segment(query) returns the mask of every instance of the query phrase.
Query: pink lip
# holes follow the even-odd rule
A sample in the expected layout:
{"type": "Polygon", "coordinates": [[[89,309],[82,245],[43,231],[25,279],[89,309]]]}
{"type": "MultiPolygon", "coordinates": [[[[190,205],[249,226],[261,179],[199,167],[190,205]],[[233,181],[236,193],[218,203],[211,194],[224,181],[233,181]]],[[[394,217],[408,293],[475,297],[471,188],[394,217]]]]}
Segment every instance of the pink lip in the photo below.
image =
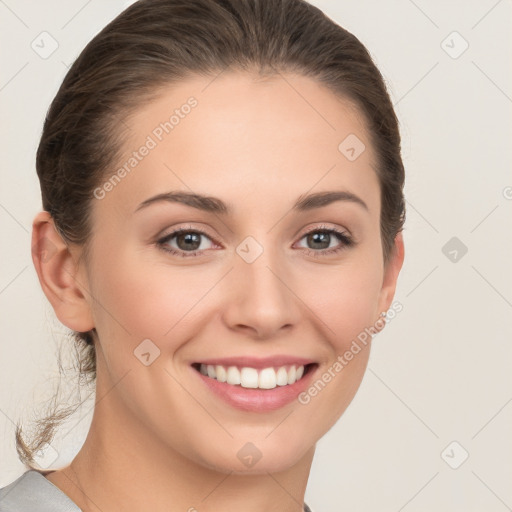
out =
{"type": "MultiPolygon", "coordinates": [[[[272,389],[264,389],[244,388],[239,385],[232,385],[220,382],[215,379],[205,376],[192,367],[192,370],[212,392],[222,399],[231,406],[243,411],[263,413],[279,409],[292,402],[297,399],[298,395],[308,387],[318,366],[314,364],[304,376],[292,385],[282,386],[278,386],[272,389]]],[[[275,360],[270,365],[268,358],[263,365],[263,360],[259,360],[262,366],[254,366],[255,361],[253,359],[250,363],[245,363],[241,365],[261,368],[274,366],[275,360]]],[[[231,366],[237,366],[241,360],[238,357],[235,364],[231,359],[231,366]]],[[[207,363],[210,364],[218,364],[227,365],[225,358],[221,360],[225,362],[207,363]]],[[[294,358],[292,364],[297,364],[297,358],[294,358]]],[[[281,362],[276,366],[283,366],[287,364],[281,362]]]]}
{"type": "Polygon", "coordinates": [[[250,356],[219,358],[208,359],[195,362],[207,365],[221,365],[227,367],[231,366],[242,367],[251,367],[257,369],[262,369],[272,367],[277,368],[282,366],[293,365],[300,366],[314,363],[315,361],[294,356],[280,355],[262,358],[257,358],[250,356]]]}

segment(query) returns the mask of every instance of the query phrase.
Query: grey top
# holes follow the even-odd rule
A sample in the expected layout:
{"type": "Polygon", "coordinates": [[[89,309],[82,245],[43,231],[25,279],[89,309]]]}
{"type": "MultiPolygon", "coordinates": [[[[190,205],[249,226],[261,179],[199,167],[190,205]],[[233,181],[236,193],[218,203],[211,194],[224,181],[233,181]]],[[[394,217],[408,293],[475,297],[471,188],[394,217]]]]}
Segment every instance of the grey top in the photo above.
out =
{"type": "Polygon", "coordinates": [[[80,508],[64,493],[56,486],[49,481],[42,473],[35,470],[29,470],[23,474],[9,485],[0,489],[0,512],[82,512],[80,508]]]}
{"type": "MultiPolygon", "coordinates": [[[[7,486],[0,489],[0,512],[82,512],[80,508],[64,493],[47,479],[42,473],[35,470],[28,470],[17,479],[7,486]]],[[[304,512],[312,512],[308,506],[304,503],[304,512]]]]}

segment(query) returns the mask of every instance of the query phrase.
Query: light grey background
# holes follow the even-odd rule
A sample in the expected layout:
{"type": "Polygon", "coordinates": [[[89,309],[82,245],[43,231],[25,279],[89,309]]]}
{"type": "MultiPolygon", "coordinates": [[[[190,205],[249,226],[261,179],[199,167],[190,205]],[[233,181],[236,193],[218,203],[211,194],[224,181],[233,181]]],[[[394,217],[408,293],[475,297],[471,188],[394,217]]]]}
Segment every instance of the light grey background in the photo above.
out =
{"type": "MultiPolygon", "coordinates": [[[[510,0],[388,0],[312,1],[364,42],[387,80],[400,119],[407,178],[406,258],[395,298],[405,309],[375,338],[367,374],[354,401],[333,429],[319,442],[306,497],[315,512],[362,511],[430,511],[500,512],[512,509],[512,381],[511,377],[512,335],[512,208],[511,141],[512,80],[510,39],[512,6],[510,0]],[[455,245],[444,246],[455,236],[455,245]],[[454,469],[468,452],[468,459],[454,469]]],[[[89,40],[131,1],[56,1],[0,0],[0,90],[1,126],[0,219],[2,258],[0,268],[0,313],[2,317],[0,411],[0,487],[12,481],[24,471],[14,449],[14,421],[30,416],[33,405],[52,395],[57,369],[54,355],[62,332],[39,286],[30,255],[30,223],[40,207],[40,193],[35,171],[35,152],[46,111],[69,66],[89,40]],[[41,32],[47,31],[59,47],[44,59],[30,45],[50,51],[52,40],[41,32]]],[[[65,466],[85,439],[92,401],[53,444],[55,448],[44,460],[60,455],[51,467],[65,466]]]]}

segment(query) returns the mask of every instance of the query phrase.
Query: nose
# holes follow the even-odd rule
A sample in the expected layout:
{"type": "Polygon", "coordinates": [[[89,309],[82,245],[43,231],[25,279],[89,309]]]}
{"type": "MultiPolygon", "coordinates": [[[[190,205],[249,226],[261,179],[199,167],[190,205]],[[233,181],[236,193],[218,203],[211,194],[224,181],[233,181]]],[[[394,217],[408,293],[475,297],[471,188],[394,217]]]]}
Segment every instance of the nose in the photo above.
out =
{"type": "Polygon", "coordinates": [[[240,332],[259,340],[274,338],[280,335],[280,331],[291,330],[298,322],[301,316],[301,300],[293,291],[293,275],[289,266],[287,267],[283,255],[278,255],[276,250],[264,249],[262,253],[253,261],[246,260],[238,254],[234,254],[234,269],[228,274],[226,300],[223,310],[223,320],[229,328],[240,332]]]}

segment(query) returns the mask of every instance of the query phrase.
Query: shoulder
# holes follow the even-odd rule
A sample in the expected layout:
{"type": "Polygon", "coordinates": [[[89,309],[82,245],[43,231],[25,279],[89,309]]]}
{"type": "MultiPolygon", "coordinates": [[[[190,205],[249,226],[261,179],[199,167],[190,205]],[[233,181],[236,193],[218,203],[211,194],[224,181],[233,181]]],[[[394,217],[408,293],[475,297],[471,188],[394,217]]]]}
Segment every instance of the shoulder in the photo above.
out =
{"type": "Polygon", "coordinates": [[[81,512],[81,509],[65,494],[60,489],[45,478],[43,474],[35,470],[29,470],[22,475],[10,484],[0,489],[0,512],[81,512]]]}

